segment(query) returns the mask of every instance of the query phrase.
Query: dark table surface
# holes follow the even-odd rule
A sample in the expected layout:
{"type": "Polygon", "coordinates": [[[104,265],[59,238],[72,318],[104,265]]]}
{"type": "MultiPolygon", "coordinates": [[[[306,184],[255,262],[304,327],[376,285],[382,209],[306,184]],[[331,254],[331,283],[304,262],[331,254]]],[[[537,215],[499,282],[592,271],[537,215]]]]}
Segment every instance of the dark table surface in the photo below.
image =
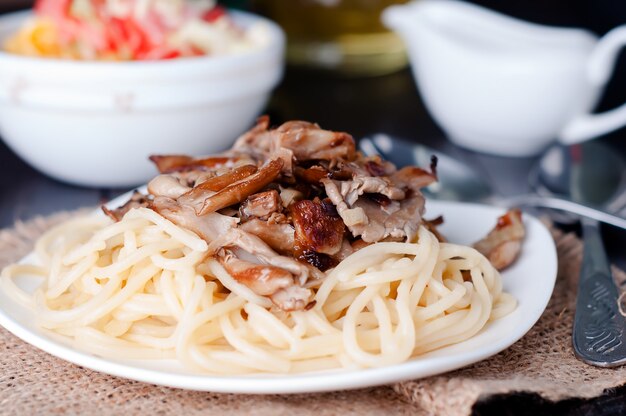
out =
{"type": "MultiPolygon", "coordinates": [[[[358,138],[377,132],[384,132],[391,135],[426,144],[466,161],[485,176],[496,192],[507,196],[528,191],[527,175],[536,162],[537,158],[506,158],[484,155],[458,148],[446,140],[442,132],[429,116],[420,99],[416,87],[408,70],[381,77],[361,79],[342,78],[327,73],[299,70],[290,68],[266,109],[276,123],[291,119],[312,120],[329,129],[348,131],[358,138]]],[[[118,189],[97,189],[81,188],[61,183],[47,177],[31,168],[0,143],[0,228],[11,226],[16,221],[84,206],[95,206],[125,191],[118,189]]],[[[556,414],[579,415],[607,415],[626,414],[626,388],[622,387],[593,400],[572,400],[551,404],[534,395],[522,394],[500,396],[478,404],[473,411],[480,415],[552,415],[556,414]]],[[[622,267],[626,266],[626,233],[605,226],[605,243],[612,259],[622,267]]],[[[623,97],[626,83],[622,77],[613,81],[601,106],[610,107],[623,97]]],[[[624,129],[599,140],[626,156],[626,131],[624,129]]]]}

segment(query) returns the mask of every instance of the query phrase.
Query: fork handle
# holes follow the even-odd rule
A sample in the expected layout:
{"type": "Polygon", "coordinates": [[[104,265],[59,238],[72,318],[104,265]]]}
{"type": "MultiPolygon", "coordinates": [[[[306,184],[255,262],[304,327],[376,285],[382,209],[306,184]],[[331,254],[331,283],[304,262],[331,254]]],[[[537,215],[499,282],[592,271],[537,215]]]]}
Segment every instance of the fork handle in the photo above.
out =
{"type": "Polygon", "coordinates": [[[619,313],[617,288],[613,280],[609,262],[604,247],[598,221],[587,218],[581,218],[584,246],[584,251],[579,280],[576,306],[572,338],[574,352],[579,359],[589,364],[602,367],[611,367],[626,364],[626,319],[619,313]]]}
{"type": "Polygon", "coordinates": [[[580,216],[583,218],[588,218],[608,224],[622,229],[626,229],[626,219],[608,212],[602,209],[581,204],[573,201],[564,197],[555,197],[532,194],[524,194],[515,196],[495,198],[492,202],[497,205],[509,208],[518,206],[525,207],[548,208],[572,213],[580,216]]]}

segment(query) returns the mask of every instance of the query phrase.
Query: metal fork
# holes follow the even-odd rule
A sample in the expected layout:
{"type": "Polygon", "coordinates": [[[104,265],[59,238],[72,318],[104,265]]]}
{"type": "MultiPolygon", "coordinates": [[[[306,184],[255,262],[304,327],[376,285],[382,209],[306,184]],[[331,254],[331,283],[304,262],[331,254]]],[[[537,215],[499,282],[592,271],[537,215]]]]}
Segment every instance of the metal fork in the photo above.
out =
{"type": "MultiPolygon", "coordinates": [[[[577,357],[588,364],[604,367],[612,367],[626,364],[626,318],[619,312],[619,290],[612,276],[610,264],[605,252],[598,222],[582,216],[581,221],[584,244],[584,251],[580,275],[572,339],[574,351],[577,357]]],[[[626,213],[626,192],[623,192],[607,205],[608,211],[620,214],[626,213]]]]}

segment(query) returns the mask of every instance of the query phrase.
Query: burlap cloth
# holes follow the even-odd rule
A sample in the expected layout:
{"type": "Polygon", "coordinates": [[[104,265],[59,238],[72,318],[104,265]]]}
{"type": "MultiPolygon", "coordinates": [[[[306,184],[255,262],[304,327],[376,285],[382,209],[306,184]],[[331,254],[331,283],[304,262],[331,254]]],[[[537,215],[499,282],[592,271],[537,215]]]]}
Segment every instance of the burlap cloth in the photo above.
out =
{"type": "MultiPolygon", "coordinates": [[[[97,373],[60,360],[23,342],[0,327],[0,413],[13,415],[30,414],[136,414],[148,412],[152,414],[255,414],[259,415],[378,414],[394,415],[417,414],[467,415],[476,401],[494,394],[510,392],[535,392],[548,399],[555,400],[573,397],[589,398],[599,395],[606,389],[626,383],[626,368],[602,369],[585,365],[574,358],[570,345],[570,335],[575,301],[576,283],[581,255],[581,242],[573,235],[553,230],[558,249],[560,267],[555,291],[547,309],[537,324],[523,339],[496,356],[466,368],[439,376],[387,386],[362,390],[321,394],[252,396],[196,392],[155,386],[97,373]]],[[[0,231],[0,268],[30,252],[34,240],[45,230],[76,213],[62,213],[53,216],[16,224],[14,228],[0,231]]],[[[616,269],[616,275],[620,282],[626,281],[626,274],[616,269]]]]}

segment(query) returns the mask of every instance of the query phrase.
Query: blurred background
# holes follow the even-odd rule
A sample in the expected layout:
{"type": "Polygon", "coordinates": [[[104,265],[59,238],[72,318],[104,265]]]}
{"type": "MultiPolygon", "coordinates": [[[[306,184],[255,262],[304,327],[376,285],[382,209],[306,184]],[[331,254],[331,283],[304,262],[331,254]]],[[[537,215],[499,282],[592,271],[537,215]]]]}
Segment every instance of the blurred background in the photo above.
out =
{"type": "MultiPolygon", "coordinates": [[[[401,40],[386,30],[380,22],[380,12],[391,4],[407,2],[401,0],[224,0],[218,2],[226,6],[248,10],[266,15],[279,23],[287,33],[289,39],[288,54],[289,66],[281,86],[275,93],[269,108],[271,114],[281,119],[302,119],[313,120],[325,127],[350,131],[357,137],[379,131],[429,142],[442,134],[423,106],[410,73],[401,40]]],[[[600,35],[619,25],[626,23],[626,3],[614,0],[546,0],[538,1],[516,0],[473,0],[473,2],[513,16],[534,22],[565,27],[584,27],[600,35]]],[[[614,75],[597,110],[601,111],[615,107],[626,101],[626,52],[622,52],[614,75]]],[[[33,0],[0,0],[0,13],[27,8],[32,5],[33,0]]],[[[609,135],[606,140],[616,143],[626,132],[622,129],[609,135]]]]}

